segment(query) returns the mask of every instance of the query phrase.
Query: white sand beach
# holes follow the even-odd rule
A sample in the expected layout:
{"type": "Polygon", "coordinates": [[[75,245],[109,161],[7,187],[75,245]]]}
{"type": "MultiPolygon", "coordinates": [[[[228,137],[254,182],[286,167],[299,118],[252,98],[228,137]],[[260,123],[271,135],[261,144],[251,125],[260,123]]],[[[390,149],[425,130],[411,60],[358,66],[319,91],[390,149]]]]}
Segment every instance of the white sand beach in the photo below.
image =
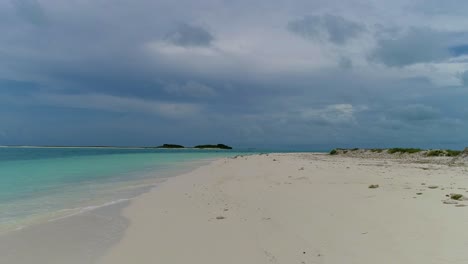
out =
{"type": "Polygon", "coordinates": [[[321,154],[270,154],[221,159],[187,174],[171,178],[152,191],[137,198],[123,211],[123,215],[130,223],[121,240],[98,261],[102,264],[155,263],[173,264],[296,263],[303,264],[316,263],[347,264],[402,263],[420,263],[429,264],[468,263],[468,231],[465,226],[468,219],[468,202],[451,200],[446,195],[453,193],[468,195],[468,172],[466,167],[417,162],[395,159],[356,158],[321,154]],[[379,184],[377,189],[368,188],[372,184],[379,184]],[[449,204],[442,203],[448,198],[449,204]]]}

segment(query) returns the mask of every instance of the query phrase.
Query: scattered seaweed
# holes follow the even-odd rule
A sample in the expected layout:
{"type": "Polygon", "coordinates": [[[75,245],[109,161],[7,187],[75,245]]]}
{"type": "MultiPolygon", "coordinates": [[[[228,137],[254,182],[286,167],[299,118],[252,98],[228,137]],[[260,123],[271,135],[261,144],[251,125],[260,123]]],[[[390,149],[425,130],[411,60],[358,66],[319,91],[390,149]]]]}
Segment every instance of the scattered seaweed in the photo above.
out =
{"type": "Polygon", "coordinates": [[[450,198],[453,200],[457,200],[458,201],[462,200],[464,196],[462,194],[458,194],[452,193],[454,194],[450,194],[450,198]]]}

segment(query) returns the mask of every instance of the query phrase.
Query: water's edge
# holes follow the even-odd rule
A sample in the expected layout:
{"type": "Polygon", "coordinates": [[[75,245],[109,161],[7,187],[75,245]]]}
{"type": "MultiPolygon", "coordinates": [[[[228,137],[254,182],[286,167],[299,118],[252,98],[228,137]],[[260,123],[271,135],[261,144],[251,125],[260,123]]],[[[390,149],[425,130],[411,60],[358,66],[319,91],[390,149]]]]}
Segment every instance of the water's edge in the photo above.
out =
{"type": "Polygon", "coordinates": [[[32,263],[43,264],[63,263],[72,264],[93,263],[103,255],[122,238],[125,231],[129,224],[129,220],[122,215],[122,211],[131,204],[132,200],[150,191],[157,191],[158,186],[168,179],[186,174],[203,166],[209,166],[214,162],[226,157],[219,157],[214,159],[199,161],[197,165],[175,173],[164,178],[155,179],[154,183],[142,188],[138,194],[131,198],[94,206],[90,209],[44,222],[28,226],[19,230],[11,231],[0,235],[0,256],[5,263],[14,264],[27,264],[32,263]]]}

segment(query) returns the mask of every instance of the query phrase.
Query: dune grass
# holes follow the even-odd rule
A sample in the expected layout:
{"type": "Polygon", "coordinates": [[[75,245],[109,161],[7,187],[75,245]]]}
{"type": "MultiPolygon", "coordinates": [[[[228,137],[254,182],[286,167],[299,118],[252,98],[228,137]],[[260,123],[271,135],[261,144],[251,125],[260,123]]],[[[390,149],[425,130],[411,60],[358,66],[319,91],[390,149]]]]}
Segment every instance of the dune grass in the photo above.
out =
{"type": "Polygon", "coordinates": [[[416,153],[423,151],[422,149],[416,148],[390,148],[389,150],[388,148],[388,153],[391,154],[399,153],[404,154],[402,153],[407,153],[411,154],[416,153]]]}
{"type": "Polygon", "coordinates": [[[463,152],[462,151],[452,150],[446,149],[448,150],[431,150],[426,153],[426,156],[430,157],[445,156],[450,157],[454,157],[459,155],[463,152]]]}

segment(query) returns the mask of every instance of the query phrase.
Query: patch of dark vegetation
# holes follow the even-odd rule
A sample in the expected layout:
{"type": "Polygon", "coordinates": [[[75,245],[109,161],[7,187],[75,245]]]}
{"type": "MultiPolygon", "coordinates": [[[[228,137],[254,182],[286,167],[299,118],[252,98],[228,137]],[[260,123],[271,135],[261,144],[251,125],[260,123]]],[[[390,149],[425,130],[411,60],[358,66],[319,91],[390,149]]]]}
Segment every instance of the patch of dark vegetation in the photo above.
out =
{"type": "Polygon", "coordinates": [[[447,154],[447,156],[451,157],[458,156],[463,153],[461,152],[463,151],[453,150],[446,150],[447,154]]]}
{"type": "Polygon", "coordinates": [[[441,156],[445,156],[446,154],[446,152],[442,150],[431,150],[427,152],[426,155],[426,156],[430,157],[441,156]]]}
{"type": "Polygon", "coordinates": [[[156,147],[158,148],[185,148],[184,146],[175,144],[164,144],[161,146],[156,147]]]}
{"type": "Polygon", "coordinates": [[[379,153],[383,152],[383,149],[375,148],[374,149],[370,149],[370,151],[375,153],[379,153]]]}
{"type": "Polygon", "coordinates": [[[431,157],[440,157],[438,156],[454,157],[460,155],[462,152],[463,151],[451,150],[431,150],[426,153],[426,156],[431,157]]]}
{"type": "Polygon", "coordinates": [[[337,155],[338,153],[336,149],[332,149],[334,150],[331,150],[329,154],[332,155],[337,155]]]}
{"type": "Polygon", "coordinates": [[[423,149],[415,148],[390,148],[392,149],[388,149],[388,153],[391,154],[399,153],[404,154],[402,153],[407,153],[411,154],[421,152],[422,150],[423,149]]]}
{"type": "Polygon", "coordinates": [[[222,144],[212,145],[206,144],[208,145],[198,145],[193,148],[204,149],[209,149],[207,148],[216,149],[232,149],[232,147],[222,144]]]}
{"type": "Polygon", "coordinates": [[[457,200],[458,201],[463,199],[461,198],[465,197],[461,194],[450,194],[450,198],[453,200],[457,200]]]}
{"type": "Polygon", "coordinates": [[[379,188],[379,185],[377,184],[372,184],[371,186],[370,184],[368,188],[373,189],[379,188]]]}

